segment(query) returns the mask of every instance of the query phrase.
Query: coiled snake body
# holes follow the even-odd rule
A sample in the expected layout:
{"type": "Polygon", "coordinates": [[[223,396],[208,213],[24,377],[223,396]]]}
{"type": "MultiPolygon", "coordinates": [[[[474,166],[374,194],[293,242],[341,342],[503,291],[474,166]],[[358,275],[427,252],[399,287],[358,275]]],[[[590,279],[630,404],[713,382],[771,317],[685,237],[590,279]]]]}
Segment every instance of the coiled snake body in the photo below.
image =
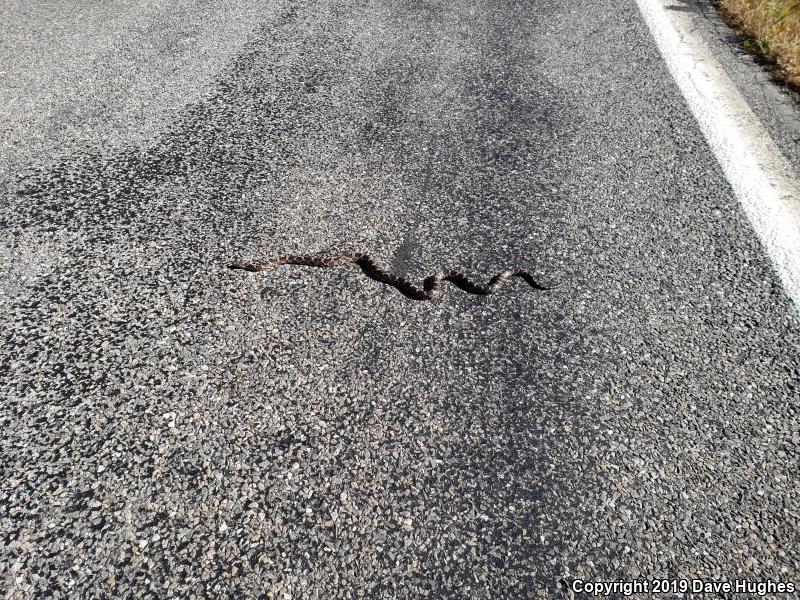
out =
{"type": "Polygon", "coordinates": [[[253,272],[257,272],[285,265],[300,265],[316,267],[333,267],[350,264],[357,264],[371,278],[394,287],[410,298],[421,300],[432,300],[440,294],[443,281],[449,281],[461,289],[472,294],[487,296],[494,293],[512,278],[517,277],[523,279],[533,288],[539,290],[553,289],[537,282],[530,272],[517,268],[508,269],[496,275],[486,284],[477,283],[459,270],[443,270],[425,279],[421,287],[406,278],[392,273],[371,255],[363,253],[351,253],[326,257],[310,255],[283,255],[258,263],[239,261],[228,267],[232,269],[241,269],[253,272]]]}

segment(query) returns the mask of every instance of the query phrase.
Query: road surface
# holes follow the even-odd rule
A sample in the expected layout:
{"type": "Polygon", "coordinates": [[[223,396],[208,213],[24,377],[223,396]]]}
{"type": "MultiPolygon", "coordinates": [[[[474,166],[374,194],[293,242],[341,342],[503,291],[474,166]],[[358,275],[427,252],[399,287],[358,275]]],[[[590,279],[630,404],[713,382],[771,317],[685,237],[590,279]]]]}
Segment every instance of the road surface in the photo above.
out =
{"type": "Polygon", "coordinates": [[[8,597],[530,598],[570,597],[573,580],[693,579],[799,582],[800,321],[659,54],[633,0],[276,1],[184,4],[145,2],[6,3],[2,11],[1,269],[0,583],[8,597]],[[350,268],[286,267],[258,274],[226,269],[233,260],[340,251],[370,252],[399,272],[421,279],[449,265],[483,278],[516,263],[558,287],[543,293],[517,281],[487,299],[449,287],[436,302],[416,302],[350,268]]]}

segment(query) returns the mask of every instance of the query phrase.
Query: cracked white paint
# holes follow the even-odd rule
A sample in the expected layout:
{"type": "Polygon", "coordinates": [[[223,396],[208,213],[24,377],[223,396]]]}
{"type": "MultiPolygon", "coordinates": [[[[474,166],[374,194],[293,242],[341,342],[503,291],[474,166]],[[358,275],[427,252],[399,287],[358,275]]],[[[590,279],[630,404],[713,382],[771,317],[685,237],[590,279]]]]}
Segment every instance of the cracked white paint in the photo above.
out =
{"type": "Polygon", "coordinates": [[[788,163],[724,70],[694,29],[691,15],[686,14],[684,4],[661,0],[636,0],[671,73],[675,79],[754,228],[770,256],[785,289],[796,308],[800,308],[800,182],[788,163]]]}

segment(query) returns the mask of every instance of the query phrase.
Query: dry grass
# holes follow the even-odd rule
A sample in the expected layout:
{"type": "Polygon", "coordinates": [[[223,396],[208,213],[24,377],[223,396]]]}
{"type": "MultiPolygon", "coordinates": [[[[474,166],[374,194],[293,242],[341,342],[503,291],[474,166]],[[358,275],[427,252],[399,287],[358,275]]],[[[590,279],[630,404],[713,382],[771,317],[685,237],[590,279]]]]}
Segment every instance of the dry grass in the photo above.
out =
{"type": "Polygon", "coordinates": [[[726,9],[735,20],[737,25],[751,38],[747,43],[762,55],[776,63],[785,79],[796,86],[800,86],[800,0],[719,0],[720,4],[726,9]]]}

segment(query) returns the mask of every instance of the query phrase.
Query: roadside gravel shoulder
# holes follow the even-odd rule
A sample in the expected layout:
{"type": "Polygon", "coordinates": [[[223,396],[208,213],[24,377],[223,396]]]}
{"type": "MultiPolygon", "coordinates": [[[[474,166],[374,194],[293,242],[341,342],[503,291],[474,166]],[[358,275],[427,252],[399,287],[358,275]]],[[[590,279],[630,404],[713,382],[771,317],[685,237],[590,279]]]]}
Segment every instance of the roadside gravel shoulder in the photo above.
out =
{"type": "Polygon", "coordinates": [[[800,173],[800,93],[774,81],[770,73],[758,64],[754,56],[742,48],[743,36],[725,24],[709,0],[686,3],[696,29],[733,82],[765,129],[797,173],[800,173]]]}

